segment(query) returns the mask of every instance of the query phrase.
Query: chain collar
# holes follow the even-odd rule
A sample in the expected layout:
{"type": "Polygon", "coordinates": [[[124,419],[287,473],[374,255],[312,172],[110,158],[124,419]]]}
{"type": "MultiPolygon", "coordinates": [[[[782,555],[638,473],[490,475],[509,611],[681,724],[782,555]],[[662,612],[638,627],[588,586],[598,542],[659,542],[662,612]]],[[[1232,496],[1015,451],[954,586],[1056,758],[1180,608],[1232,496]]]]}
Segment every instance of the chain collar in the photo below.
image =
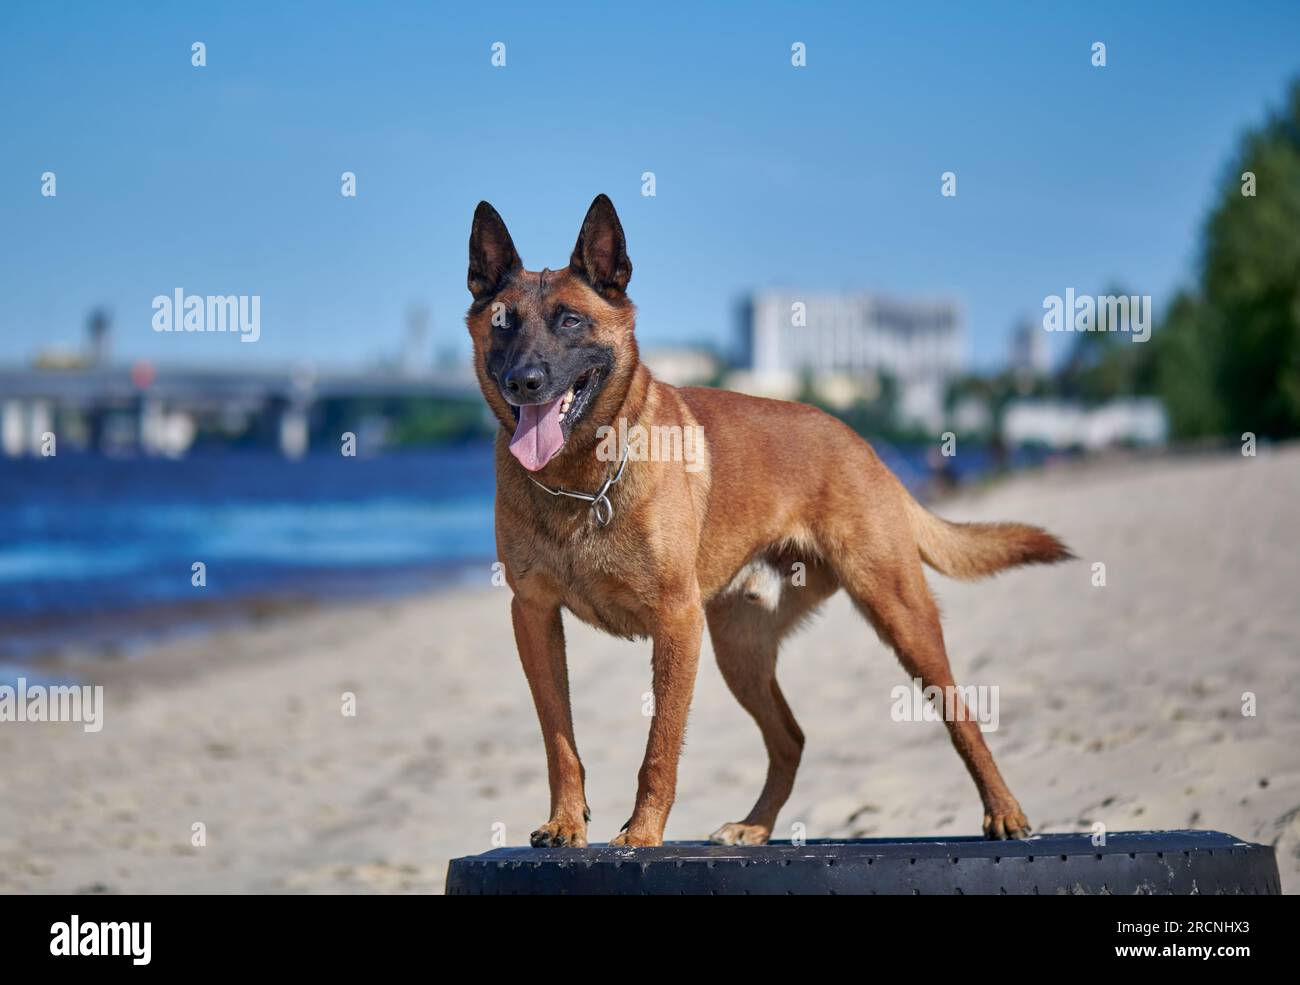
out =
{"type": "Polygon", "coordinates": [[[533,483],[552,496],[565,496],[585,501],[591,504],[591,511],[598,527],[606,527],[613,519],[614,509],[608,497],[609,489],[620,480],[628,460],[631,443],[626,441],[619,467],[612,477],[607,477],[597,493],[593,495],[561,489],[552,489],[538,481],[530,475],[528,477],[533,483]]]}

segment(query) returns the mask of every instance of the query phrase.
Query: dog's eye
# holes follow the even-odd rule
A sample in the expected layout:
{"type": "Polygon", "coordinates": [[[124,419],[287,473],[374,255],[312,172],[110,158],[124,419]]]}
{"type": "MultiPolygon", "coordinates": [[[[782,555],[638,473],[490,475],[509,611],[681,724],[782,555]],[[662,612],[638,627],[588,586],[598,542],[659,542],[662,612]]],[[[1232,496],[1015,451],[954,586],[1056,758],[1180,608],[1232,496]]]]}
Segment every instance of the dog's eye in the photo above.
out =
{"type": "Polygon", "coordinates": [[[562,328],[570,329],[579,327],[583,321],[578,316],[571,314],[565,314],[561,319],[560,324],[562,328]]]}

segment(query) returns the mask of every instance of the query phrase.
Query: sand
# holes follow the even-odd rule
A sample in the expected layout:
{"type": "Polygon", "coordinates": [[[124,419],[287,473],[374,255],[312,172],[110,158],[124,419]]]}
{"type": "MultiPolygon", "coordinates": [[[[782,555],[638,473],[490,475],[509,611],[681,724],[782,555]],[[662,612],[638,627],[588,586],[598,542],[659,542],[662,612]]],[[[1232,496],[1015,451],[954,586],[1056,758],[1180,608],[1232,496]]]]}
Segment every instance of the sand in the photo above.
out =
{"type": "MultiPolygon", "coordinates": [[[[105,685],[105,728],[89,735],[77,724],[0,723],[0,892],[441,892],[447,859],[525,841],[548,807],[544,758],[529,694],[512,645],[506,588],[495,588],[485,567],[482,588],[289,614],[157,646],[132,660],[94,665],[85,679],[105,685]],[[356,716],[342,714],[344,691],[356,694],[356,716]]],[[[1300,448],[1282,448],[1251,458],[1227,455],[1156,459],[1023,475],[941,504],[940,513],[957,519],[1016,519],[1044,524],[1067,540],[1082,560],[1058,568],[1020,570],[975,585],[930,578],[943,606],[948,647],[959,682],[999,687],[1000,728],[988,737],[994,754],[1037,831],[1199,827],[1276,845],[1285,890],[1300,892],[1300,523],[1300,448]],[[1093,562],[1105,563],[1106,587],[1093,586],[1093,562]],[[1242,715],[1243,691],[1256,695],[1256,715],[1242,715]]],[[[798,823],[809,836],[976,835],[982,818],[978,797],[939,724],[892,721],[890,691],[905,678],[896,662],[840,595],[782,653],[781,683],[808,737],[804,766],[775,835],[787,838],[798,823]]],[[[649,681],[649,645],[613,640],[567,619],[578,742],[587,768],[593,842],[613,836],[630,813],[647,721],[641,712],[649,681]]],[[[705,650],[668,838],[695,839],[744,816],[762,783],[765,761],[756,729],[730,696],[705,650]]]]}

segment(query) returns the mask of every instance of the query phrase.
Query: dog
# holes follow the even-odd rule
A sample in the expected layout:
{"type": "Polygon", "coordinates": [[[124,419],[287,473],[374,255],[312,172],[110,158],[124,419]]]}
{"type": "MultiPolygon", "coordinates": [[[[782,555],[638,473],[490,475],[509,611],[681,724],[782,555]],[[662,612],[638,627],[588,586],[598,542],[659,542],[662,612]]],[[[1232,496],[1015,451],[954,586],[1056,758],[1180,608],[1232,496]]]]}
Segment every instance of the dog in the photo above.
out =
{"type": "MultiPolygon", "coordinates": [[[[628,286],[632,271],[621,224],[610,198],[599,194],[587,212],[566,269],[525,270],[501,215],[486,201],[476,206],[469,243],[467,322],[478,383],[500,426],[495,448],[497,549],[510,590],[513,630],[544,738],[550,793],[550,816],[529,838],[534,847],[586,846],[590,816],[571,714],[562,611],[617,636],[652,640],[653,714],[631,817],[611,845],[659,846],[675,795],[678,763],[706,624],[725,682],[761,730],[768,760],[766,781],[749,815],[712,833],[717,844],[765,844],[793,785],[805,738],[775,678],[779,642],[841,587],[912,678],[939,689],[954,686],[938,613],[921,564],[953,577],[973,580],[1017,565],[1058,562],[1073,557],[1060,540],[1040,528],[1016,523],[960,524],[945,521],[920,506],[862,438],[836,418],[809,406],[702,387],[676,388],[656,380],[639,358],[628,286]],[[692,466],[610,446],[619,426],[704,436],[692,466]]],[[[951,740],[979,790],[988,839],[1025,838],[1032,830],[970,715],[945,716],[951,740]]]]}

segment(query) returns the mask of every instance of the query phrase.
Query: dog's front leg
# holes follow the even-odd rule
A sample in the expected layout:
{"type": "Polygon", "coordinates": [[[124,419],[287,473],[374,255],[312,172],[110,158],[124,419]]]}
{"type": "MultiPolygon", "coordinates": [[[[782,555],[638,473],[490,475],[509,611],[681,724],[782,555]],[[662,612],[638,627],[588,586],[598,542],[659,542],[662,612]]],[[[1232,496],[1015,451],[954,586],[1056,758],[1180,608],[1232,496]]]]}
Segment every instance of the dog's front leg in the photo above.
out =
{"type": "Polygon", "coordinates": [[[524,599],[516,595],[512,601],[512,618],[517,646],[533,697],[545,743],[550,793],[550,820],[530,835],[530,843],[535,847],[582,847],[587,845],[586,830],[589,817],[584,790],[585,774],[576,749],[572,719],[563,630],[559,605],[524,599]]]}
{"type": "Polygon", "coordinates": [[[654,636],[652,661],[654,709],[645,756],[639,774],[638,790],[633,814],[624,830],[610,844],[645,846],[661,844],[668,815],[674,801],[679,759],[697,672],[704,617],[697,597],[659,618],[654,636]]]}

